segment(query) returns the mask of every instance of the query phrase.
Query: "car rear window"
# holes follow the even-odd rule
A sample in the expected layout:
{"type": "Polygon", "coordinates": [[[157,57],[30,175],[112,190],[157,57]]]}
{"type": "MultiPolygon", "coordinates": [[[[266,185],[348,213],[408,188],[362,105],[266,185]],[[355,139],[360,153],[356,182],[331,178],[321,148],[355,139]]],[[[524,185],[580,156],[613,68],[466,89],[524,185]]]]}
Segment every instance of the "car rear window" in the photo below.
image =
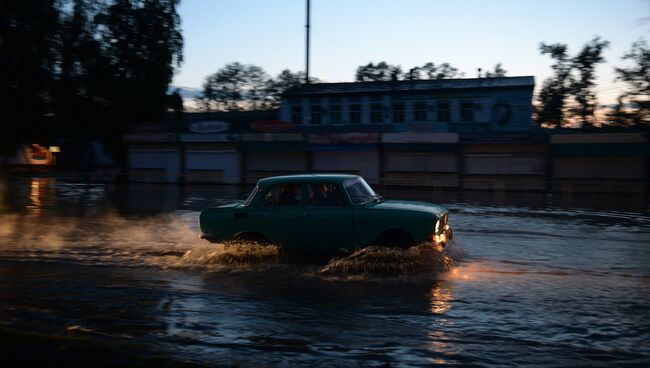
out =
{"type": "Polygon", "coordinates": [[[337,184],[333,183],[311,183],[307,185],[308,191],[308,197],[307,204],[311,206],[342,206],[344,205],[340,190],[337,184]]]}
{"type": "Polygon", "coordinates": [[[260,206],[297,206],[301,204],[302,195],[301,186],[298,184],[280,184],[269,188],[262,199],[260,206]]]}

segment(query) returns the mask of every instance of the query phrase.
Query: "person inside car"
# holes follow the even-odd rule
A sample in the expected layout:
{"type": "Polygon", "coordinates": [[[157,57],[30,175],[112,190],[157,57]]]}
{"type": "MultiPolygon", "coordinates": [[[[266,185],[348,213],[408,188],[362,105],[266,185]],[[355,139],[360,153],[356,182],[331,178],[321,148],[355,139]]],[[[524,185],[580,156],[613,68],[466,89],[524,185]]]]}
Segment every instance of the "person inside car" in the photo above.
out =
{"type": "Polygon", "coordinates": [[[294,206],[300,204],[300,185],[287,185],[282,192],[279,197],[279,201],[278,205],[285,206],[294,206]]]}

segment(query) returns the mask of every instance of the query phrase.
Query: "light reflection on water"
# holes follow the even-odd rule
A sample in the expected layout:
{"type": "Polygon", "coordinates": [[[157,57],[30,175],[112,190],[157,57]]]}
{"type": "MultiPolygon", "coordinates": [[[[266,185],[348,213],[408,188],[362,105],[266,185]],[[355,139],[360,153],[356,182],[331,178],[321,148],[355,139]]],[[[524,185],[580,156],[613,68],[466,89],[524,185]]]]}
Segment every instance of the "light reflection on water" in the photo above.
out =
{"type": "MultiPolygon", "coordinates": [[[[80,184],[37,178],[3,182],[0,197],[0,319],[0,330],[92,340],[101,346],[142,344],[149,354],[167,354],[177,361],[199,364],[337,366],[382,365],[413,366],[437,364],[480,365],[591,366],[632,365],[647,366],[650,362],[650,246],[650,217],[644,212],[545,207],[536,202],[529,205],[447,202],[457,242],[444,251],[456,264],[387,276],[357,272],[378,258],[368,258],[360,264],[337,262],[345,277],[322,274],[327,265],[284,263],[278,249],[213,245],[198,239],[197,209],[241,197],[246,191],[142,185],[118,187],[102,184],[80,184]]],[[[404,263],[436,255],[415,250],[399,253],[404,263]]]]}

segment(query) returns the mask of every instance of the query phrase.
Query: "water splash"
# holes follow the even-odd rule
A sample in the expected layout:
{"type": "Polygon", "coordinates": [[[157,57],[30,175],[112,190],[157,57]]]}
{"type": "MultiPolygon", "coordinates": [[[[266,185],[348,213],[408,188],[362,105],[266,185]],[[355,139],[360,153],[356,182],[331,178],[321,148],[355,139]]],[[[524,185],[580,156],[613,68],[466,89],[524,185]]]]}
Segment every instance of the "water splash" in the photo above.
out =
{"type": "Polygon", "coordinates": [[[228,243],[213,244],[194,247],[186,252],[178,261],[176,265],[215,265],[225,267],[240,267],[247,268],[263,266],[277,265],[281,263],[282,259],[282,249],[274,245],[261,245],[256,243],[238,242],[230,242],[228,243]]]}
{"type": "Polygon", "coordinates": [[[81,219],[69,218],[46,219],[42,216],[24,215],[0,215],[0,257],[14,259],[51,260],[98,265],[114,264],[122,266],[152,266],[164,268],[197,268],[209,271],[231,272],[250,271],[266,271],[279,268],[289,268],[299,274],[305,273],[328,277],[349,277],[411,275],[438,273],[450,270],[456,262],[439,249],[424,245],[403,249],[373,246],[357,250],[347,256],[321,259],[320,264],[307,257],[298,262],[279,246],[245,242],[209,243],[199,238],[197,216],[193,213],[180,213],[144,218],[127,218],[110,211],[102,216],[81,219]]]}
{"type": "Polygon", "coordinates": [[[443,253],[441,248],[423,244],[406,249],[372,246],[357,250],[348,256],[342,258],[334,259],[320,270],[320,274],[326,276],[371,276],[378,275],[382,276],[405,275],[446,272],[454,267],[455,261],[443,253]]]}

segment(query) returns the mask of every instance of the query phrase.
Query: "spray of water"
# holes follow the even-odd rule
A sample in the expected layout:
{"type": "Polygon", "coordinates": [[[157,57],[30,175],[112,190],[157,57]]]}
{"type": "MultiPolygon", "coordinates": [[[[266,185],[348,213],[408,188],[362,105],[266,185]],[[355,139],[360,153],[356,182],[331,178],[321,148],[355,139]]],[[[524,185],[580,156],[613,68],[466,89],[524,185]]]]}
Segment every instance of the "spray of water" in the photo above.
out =
{"type": "Polygon", "coordinates": [[[320,270],[320,274],[327,276],[353,276],[358,275],[362,276],[375,275],[406,275],[445,272],[453,268],[455,263],[453,259],[444,254],[441,249],[425,244],[406,249],[372,246],[357,250],[348,256],[333,260],[320,270]]]}
{"type": "Polygon", "coordinates": [[[189,250],[179,259],[178,264],[209,265],[215,265],[237,267],[246,267],[266,265],[277,265],[281,263],[282,251],[280,247],[273,245],[262,245],[255,243],[235,242],[198,246],[189,250]]]}
{"type": "MultiPolygon", "coordinates": [[[[0,258],[44,258],[92,264],[117,264],[123,266],[145,265],[166,268],[184,268],[189,267],[220,271],[258,271],[276,267],[296,267],[295,264],[288,264],[286,254],[281,247],[242,242],[238,243],[233,242],[213,244],[199,238],[197,219],[194,213],[182,214],[173,214],[143,218],[128,218],[111,211],[99,217],[83,218],[55,218],[49,219],[42,215],[22,215],[10,214],[0,215],[0,258]]],[[[324,265],[310,265],[308,271],[326,277],[351,277],[408,275],[449,271],[454,265],[454,260],[438,249],[425,244],[406,249],[391,248],[374,246],[357,250],[345,257],[334,257],[324,265]]]]}

